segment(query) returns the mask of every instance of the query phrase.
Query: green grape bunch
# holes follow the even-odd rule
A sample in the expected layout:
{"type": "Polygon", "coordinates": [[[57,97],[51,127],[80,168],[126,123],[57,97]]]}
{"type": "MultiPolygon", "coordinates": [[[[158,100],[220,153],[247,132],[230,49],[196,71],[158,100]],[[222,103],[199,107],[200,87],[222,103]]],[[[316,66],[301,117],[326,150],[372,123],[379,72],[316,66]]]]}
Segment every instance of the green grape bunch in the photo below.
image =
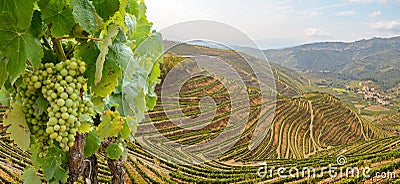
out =
{"type": "Polygon", "coordinates": [[[27,122],[30,127],[33,137],[45,154],[47,149],[54,145],[55,140],[58,144],[66,153],[74,145],[75,137],[81,124],[79,120],[83,114],[93,115],[94,112],[89,101],[83,99],[83,92],[86,85],[86,80],[83,76],[86,69],[85,62],[72,58],[71,60],[67,60],[56,64],[50,63],[41,64],[40,68],[31,72],[27,71],[22,76],[25,87],[17,89],[17,99],[20,98],[24,107],[23,111],[26,115],[27,122]],[[34,104],[41,93],[44,98],[49,104],[46,110],[42,114],[37,113],[37,108],[34,104]]]}

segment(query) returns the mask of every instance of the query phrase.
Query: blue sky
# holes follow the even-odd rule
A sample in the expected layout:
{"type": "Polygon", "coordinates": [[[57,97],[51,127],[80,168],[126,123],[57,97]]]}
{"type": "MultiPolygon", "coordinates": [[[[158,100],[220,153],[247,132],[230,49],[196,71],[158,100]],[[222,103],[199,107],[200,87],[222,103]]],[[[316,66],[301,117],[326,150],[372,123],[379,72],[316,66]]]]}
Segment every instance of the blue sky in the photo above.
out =
{"type": "Polygon", "coordinates": [[[222,22],[233,26],[239,29],[254,39],[261,48],[279,48],[314,42],[325,41],[351,41],[376,37],[391,37],[400,35],[400,0],[286,0],[200,0],[147,0],[146,4],[148,8],[148,17],[154,24],[155,30],[161,30],[169,26],[186,21],[193,20],[210,20],[222,22]]]}

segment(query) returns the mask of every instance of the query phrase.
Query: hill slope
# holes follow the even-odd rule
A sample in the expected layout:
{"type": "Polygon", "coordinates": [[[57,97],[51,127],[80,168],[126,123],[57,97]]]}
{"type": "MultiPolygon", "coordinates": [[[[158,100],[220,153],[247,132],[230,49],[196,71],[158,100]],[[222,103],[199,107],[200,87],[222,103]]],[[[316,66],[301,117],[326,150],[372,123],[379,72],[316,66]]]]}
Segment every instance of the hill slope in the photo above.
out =
{"type": "Polygon", "coordinates": [[[376,38],[368,40],[362,40],[350,43],[332,42],[308,44],[291,48],[276,50],[269,50],[263,51],[270,61],[275,62],[292,69],[313,74],[316,76],[329,77],[343,79],[365,80],[370,79],[375,81],[382,85],[384,88],[388,89],[396,85],[400,82],[400,37],[395,37],[386,39],[380,38],[376,38]]]}
{"type": "MultiPolygon", "coordinates": [[[[173,158],[182,153],[178,150],[169,149],[163,143],[150,148],[159,151],[164,155],[157,157],[146,151],[145,145],[136,143],[130,144],[127,161],[124,166],[127,171],[128,183],[250,183],[263,182],[267,183],[308,182],[360,182],[368,180],[364,178],[329,178],[328,174],[321,177],[312,178],[302,177],[288,178],[278,177],[276,170],[271,177],[260,178],[257,173],[261,162],[266,162],[269,167],[315,167],[317,172],[321,172],[322,168],[330,165],[337,166],[336,157],[344,154],[349,160],[344,166],[365,165],[369,164],[375,171],[393,171],[399,173],[400,163],[400,138],[397,131],[399,116],[382,117],[381,121],[371,122],[360,118],[358,114],[347,107],[337,98],[328,94],[315,92],[308,92],[305,88],[306,80],[297,73],[278,65],[272,65],[273,74],[276,79],[278,98],[274,101],[277,108],[273,108],[271,102],[263,103],[259,89],[253,87],[254,78],[245,67],[241,67],[240,63],[232,62],[233,67],[237,68],[241,75],[247,82],[242,83],[226,78],[220,77],[218,73],[203,75],[205,71],[182,67],[181,72],[198,76],[183,82],[178,79],[173,83],[163,87],[170,89],[180,86],[179,95],[175,96],[171,93],[166,93],[164,101],[159,100],[153,111],[149,112],[146,120],[139,125],[137,136],[141,135],[149,140],[158,140],[159,136],[145,127],[156,126],[156,131],[168,138],[169,143],[178,143],[182,145],[209,144],[211,150],[204,150],[211,152],[225,146],[224,142],[209,142],[224,131],[230,133],[227,138],[240,138],[234,145],[220,157],[210,162],[193,165],[180,165],[168,158],[173,158]],[[240,134],[235,134],[234,129],[226,129],[229,119],[238,114],[245,113],[246,100],[249,104],[249,116],[233,123],[245,122],[245,130],[240,134]],[[233,98],[229,91],[248,94],[249,99],[233,98]],[[256,144],[252,144],[254,135],[261,132],[267,133],[260,139],[256,140],[256,144]],[[269,125],[258,127],[257,120],[265,123],[272,121],[271,128],[261,128],[269,125]],[[198,121],[192,121],[204,114],[214,114],[198,121]],[[173,122],[182,122],[185,128],[178,126],[173,122]],[[202,101],[206,98],[213,99],[214,104],[209,101],[202,101]],[[172,104],[176,99],[179,104],[172,104]],[[264,110],[260,105],[267,105],[264,110]]],[[[27,153],[23,152],[11,143],[0,118],[0,183],[22,183],[21,177],[23,168],[31,164],[27,153]]],[[[104,155],[97,155],[99,159],[99,181],[103,183],[110,183],[110,173],[106,166],[104,155]]],[[[208,53],[224,53],[226,57],[233,58],[238,56],[227,50],[210,49],[208,53]]],[[[197,46],[183,49],[200,50],[205,48],[197,46]]],[[[155,89],[159,96],[162,89],[161,84],[155,89]]],[[[184,52],[179,58],[184,60],[187,56],[184,52]]],[[[386,182],[394,181],[385,178],[386,182]]],[[[163,67],[164,72],[169,71],[163,67]]],[[[163,66],[167,66],[168,60],[163,66]]]]}

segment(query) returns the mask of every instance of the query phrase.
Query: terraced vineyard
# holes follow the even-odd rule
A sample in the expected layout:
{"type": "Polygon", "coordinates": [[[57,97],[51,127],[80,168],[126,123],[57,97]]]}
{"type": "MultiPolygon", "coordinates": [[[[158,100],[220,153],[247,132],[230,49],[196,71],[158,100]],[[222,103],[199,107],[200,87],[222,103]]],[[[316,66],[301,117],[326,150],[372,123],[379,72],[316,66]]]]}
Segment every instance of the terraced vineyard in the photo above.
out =
{"type": "MultiPolygon", "coordinates": [[[[260,163],[264,162],[270,167],[282,167],[289,168],[294,166],[298,168],[313,167],[317,173],[323,172],[323,168],[330,166],[341,167],[368,166],[372,168],[370,175],[378,172],[389,171],[400,174],[400,137],[397,133],[400,120],[398,115],[386,116],[375,122],[368,122],[340,102],[338,98],[327,94],[315,92],[306,92],[302,87],[304,81],[292,79],[289,71],[284,71],[280,68],[272,68],[276,79],[278,96],[275,109],[271,107],[272,103],[262,104],[260,91],[250,87],[229,79],[221,78],[216,75],[201,76],[203,71],[188,71],[198,72],[198,76],[186,81],[180,90],[179,98],[165,94],[164,100],[158,102],[153,111],[149,112],[146,120],[139,125],[137,137],[145,137],[149,141],[159,140],[161,136],[166,137],[169,143],[178,143],[182,145],[209,144],[210,150],[205,150],[211,152],[224,148],[224,142],[208,143],[224,131],[231,132],[229,139],[238,138],[237,142],[221,156],[209,162],[192,165],[180,165],[168,158],[183,154],[176,150],[172,150],[161,144],[151,147],[136,142],[129,145],[129,152],[125,167],[127,173],[128,183],[274,183],[296,182],[300,183],[317,182],[325,183],[338,182],[352,183],[369,182],[400,182],[400,180],[357,177],[343,178],[337,177],[333,178],[326,174],[316,177],[309,178],[305,176],[291,177],[279,177],[278,171],[274,171],[264,177],[259,177],[258,172],[260,167],[260,163]],[[248,93],[249,111],[249,117],[238,120],[246,125],[241,134],[235,134],[236,128],[226,129],[230,117],[245,110],[246,99],[232,99],[229,91],[234,91],[238,93],[248,93]],[[270,128],[261,129],[257,128],[257,120],[263,122],[272,121],[270,128]],[[263,130],[265,135],[253,145],[251,137],[263,130]],[[343,165],[338,165],[336,158],[341,155],[347,156],[347,162],[343,165]],[[204,114],[215,114],[191,123],[186,123],[204,114]],[[214,104],[202,101],[206,97],[213,99],[215,103],[215,109],[211,108],[214,104]],[[158,150],[163,156],[151,154],[147,149],[158,150]],[[184,128],[176,125],[177,120],[184,123],[184,128]],[[179,107],[172,104],[174,100],[179,100],[179,107]],[[158,135],[150,127],[156,127],[158,135]],[[244,107],[234,109],[235,105],[244,107]],[[260,108],[263,104],[268,108],[260,108]],[[197,129],[190,128],[202,127],[197,129]]],[[[9,139],[9,135],[5,132],[6,128],[0,124],[0,183],[22,183],[21,175],[24,168],[31,164],[27,153],[20,151],[9,139]]],[[[111,178],[103,155],[97,155],[99,159],[99,173],[98,178],[100,183],[109,183],[111,178]]],[[[242,70],[243,74],[251,79],[246,70],[242,70]]],[[[279,174],[289,175],[289,169],[279,174]]],[[[160,94],[161,84],[157,89],[157,94],[160,94]]]]}

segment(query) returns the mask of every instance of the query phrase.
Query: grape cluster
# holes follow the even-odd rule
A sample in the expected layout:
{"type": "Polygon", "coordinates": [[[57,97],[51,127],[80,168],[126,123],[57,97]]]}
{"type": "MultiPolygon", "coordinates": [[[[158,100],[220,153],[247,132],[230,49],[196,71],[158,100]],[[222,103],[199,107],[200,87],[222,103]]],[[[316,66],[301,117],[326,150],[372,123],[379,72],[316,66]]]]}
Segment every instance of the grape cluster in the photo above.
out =
{"type": "Polygon", "coordinates": [[[56,140],[64,151],[68,151],[70,147],[72,147],[74,143],[77,131],[81,124],[79,118],[81,114],[93,114],[93,111],[88,101],[82,99],[81,92],[86,82],[83,75],[86,69],[84,62],[77,60],[73,58],[73,59],[62,62],[55,65],[51,63],[45,64],[44,65],[45,70],[42,71],[42,76],[46,76],[43,80],[42,94],[50,104],[47,110],[49,119],[48,118],[47,127],[45,130],[51,139],[56,140]]]}
{"type": "Polygon", "coordinates": [[[78,129],[82,123],[79,120],[80,116],[84,114],[93,115],[93,110],[89,101],[83,99],[83,90],[87,80],[82,76],[86,69],[84,62],[73,58],[57,64],[49,63],[42,64],[39,69],[32,72],[25,72],[22,76],[25,87],[17,88],[17,94],[21,99],[27,121],[34,139],[38,142],[39,147],[44,149],[44,153],[56,140],[59,146],[65,151],[69,151],[69,148],[73,146],[78,129]],[[44,99],[48,101],[49,105],[45,112],[39,114],[37,111],[36,100],[42,94],[44,99]]]}
{"type": "Polygon", "coordinates": [[[39,96],[34,85],[37,82],[32,82],[31,78],[36,79],[37,77],[36,72],[33,73],[25,73],[23,76],[25,85],[23,88],[22,86],[17,88],[16,98],[20,99],[22,103],[22,111],[24,112],[27,123],[29,126],[31,134],[34,139],[38,145],[38,147],[42,150],[41,155],[42,156],[47,152],[48,148],[53,145],[53,141],[48,139],[48,135],[45,130],[46,130],[46,124],[48,120],[47,113],[45,112],[39,114],[38,109],[36,102],[39,96]]]}

